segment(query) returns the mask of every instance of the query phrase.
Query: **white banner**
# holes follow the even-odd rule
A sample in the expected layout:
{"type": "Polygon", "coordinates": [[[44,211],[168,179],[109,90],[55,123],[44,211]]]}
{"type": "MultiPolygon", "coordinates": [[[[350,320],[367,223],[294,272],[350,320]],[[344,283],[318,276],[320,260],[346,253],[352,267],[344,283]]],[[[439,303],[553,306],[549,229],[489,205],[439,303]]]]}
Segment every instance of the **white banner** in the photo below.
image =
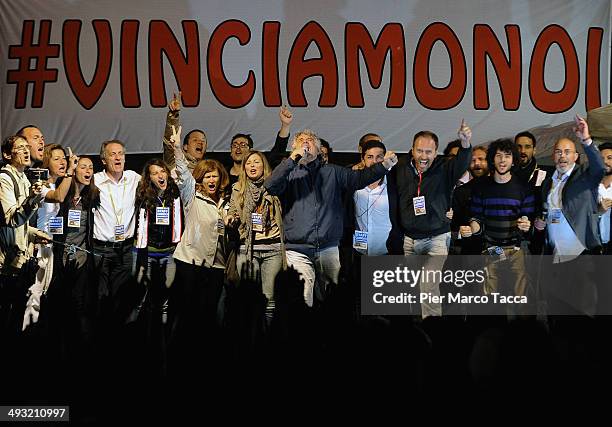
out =
{"type": "Polygon", "coordinates": [[[290,0],[170,0],[1,0],[0,5],[0,117],[3,138],[26,124],[35,124],[43,131],[47,143],[56,142],[72,147],[77,153],[98,153],[101,141],[116,138],[126,142],[129,152],[160,152],[167,103],[175,92],[182,91],[184,106],[180,117],[185,130],[200,128],[207,132],[210,151],[229,151],[230,137],[237,132],[251,133],[258,149],[269,149],[279,126],[278,107],[286,103],[295,114],[293,130],[312,128],[338,151],[355,151],[359,136],[370,131],[381,135],[390,149],[408,151],[414,133],[427,128],[437,133],[443,145],[454,138],[462,118],[472,126],[476,144],[538,126],[553,126],[570,120],[575,112],[581,113],[608,103],[610,0],[487,0],[450,1],[290,0]]]}

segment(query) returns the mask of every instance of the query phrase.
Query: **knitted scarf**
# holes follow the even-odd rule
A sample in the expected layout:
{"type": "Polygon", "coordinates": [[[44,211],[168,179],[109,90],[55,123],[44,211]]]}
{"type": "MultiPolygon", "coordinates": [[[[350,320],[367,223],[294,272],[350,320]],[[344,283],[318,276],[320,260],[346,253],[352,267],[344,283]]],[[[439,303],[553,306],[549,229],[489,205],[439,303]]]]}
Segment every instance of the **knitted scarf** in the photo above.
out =
{"type": "Polygon", "coordinates": [[[273,219],[279,227],[281,234],[281,247],[282,245],[282,220],[280,203],[279,199],[268,194],[263,186],[264,178],[262,177],[255,181],[248,180],[247,188],[245,189],[244,200],[244,205],[240,213],[240,221],[239,232],[241,237],[244,237],[245,243],[247,260],[252,261],[252,251],[254,236],[251,214],[257,212],[257,208],[261,203],[262,220],[263,230],[267,230],[271,228],[273,219]],[[273,218],[270,217],[271,207],[273,214],[273,218]]]}

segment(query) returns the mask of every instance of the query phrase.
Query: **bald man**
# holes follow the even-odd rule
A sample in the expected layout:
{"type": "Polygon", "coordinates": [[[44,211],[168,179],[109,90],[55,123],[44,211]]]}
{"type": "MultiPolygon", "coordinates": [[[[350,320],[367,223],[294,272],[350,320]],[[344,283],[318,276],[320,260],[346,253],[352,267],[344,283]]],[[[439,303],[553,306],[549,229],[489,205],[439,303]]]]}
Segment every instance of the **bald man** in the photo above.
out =
{"type": "Polygon", "coordinates": [[[588,276],[588,266],[583,265],[589,258],[579,259],[579,255],[596,253],[600,250],[601,244],[598,228],[598,187],[604,175],[605,169],[604,163],[596,146],[592,143],[587,122],[577,115],[575,133],[582,144],[588,160],[588,164],[575,164],[579,156],[574,142],[566,138],[559,139],[554,147],[552,156],[556,171],[542,183],[542,199],[544,211],[547,213],[545,222],[539,219],[534,223],[537,230],[546,230],[546,253],[552,253],[556,280],[554,285],[549,289],[556,301],[561,303],[561,310],[557,314],[579,313],[594,314],[597,295],[594,282],[588,276]]]}

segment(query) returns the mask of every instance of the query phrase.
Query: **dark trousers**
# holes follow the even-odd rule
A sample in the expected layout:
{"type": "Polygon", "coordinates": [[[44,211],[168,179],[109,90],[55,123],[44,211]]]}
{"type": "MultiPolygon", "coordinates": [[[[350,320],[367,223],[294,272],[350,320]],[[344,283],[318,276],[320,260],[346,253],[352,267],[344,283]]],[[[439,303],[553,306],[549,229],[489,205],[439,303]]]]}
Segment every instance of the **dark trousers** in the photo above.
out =
{"type": "Polygon", "coordinates": [[[209,268],[176,261],[176,280],[170,289],[169,308],[170,338],[168,346],[168,367],[170,374],[182,376],[197,373],[206,375],[207,368],[202,369],[203,364],[215,365],[215,361],[221,360],[221,339],[219,317],[219,303],[223,287],[224,270],[219,268],[209,268]]]}
{"type": "Polygon", "coordinates": [[[116,327],[124,324],[128,317],[138,304],[138,296],[139,292],[132,280],[133,256],[133,248],[131,244],[127,244],[117,247],[106,247],[94,242],[94,251],[96,255],[96,271],[98,275],[98,292],[99,308],[104,321],[112,323],[116,327]]]}

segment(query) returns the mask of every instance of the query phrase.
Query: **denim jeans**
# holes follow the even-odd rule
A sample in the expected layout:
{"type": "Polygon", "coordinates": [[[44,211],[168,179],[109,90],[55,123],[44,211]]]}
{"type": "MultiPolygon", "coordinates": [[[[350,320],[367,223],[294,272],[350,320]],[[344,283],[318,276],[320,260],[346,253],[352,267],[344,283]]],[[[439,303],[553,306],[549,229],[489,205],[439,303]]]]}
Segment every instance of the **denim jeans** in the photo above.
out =
{"type": "Polygon", "coordinates": [[[312,308],[314,300],[315,281],[316,282],[322,295],[317,295],[318,299],[323,299],[328,285],[338,285],[340,268],[339,253],[339,248],[335,246],[324,249],[315,251],[314,256],[310,257],[297,251],[287,250],[286,254],[287,258],[287,264],[296,270],[304,281],[304,298],[307,305],[312,308]]]}
{"type": "MultiPolygon", "coordinates": [[[[283,261],[281,250],[253,250],[251,277],[250,280],[256,280],[258,272],[261,276],[262,293],[267,297],[267,310],[273,310],[274,306],[274,288],[276,276],[282,268],[283,261]]],[[[242,272],[243,266],[247,263],[246,252],[246,248],[242,245],[236,259],[236,265],[238,272],[242,272]]]]}
{"type": "MultiPolygon", "coordinates": [[[[413,255],[431,255],[430,259],[424,266],[426,270],[441,270],[443,267],[448,254],[451,237],[451,232],[441,234],[421,239],[413,239],[407,236],[404,237],[404,253],[406,256],[413,255]]],[[[442,316],[442,308],[440,303],[424,302],[421,306],[421,313],[423,318],[430,316],[442,316]]],[[[440,296],[440,290],[439,283],[429,281],[419,283],[420,292],[429,293],[433,296],[440,296]]]]}

